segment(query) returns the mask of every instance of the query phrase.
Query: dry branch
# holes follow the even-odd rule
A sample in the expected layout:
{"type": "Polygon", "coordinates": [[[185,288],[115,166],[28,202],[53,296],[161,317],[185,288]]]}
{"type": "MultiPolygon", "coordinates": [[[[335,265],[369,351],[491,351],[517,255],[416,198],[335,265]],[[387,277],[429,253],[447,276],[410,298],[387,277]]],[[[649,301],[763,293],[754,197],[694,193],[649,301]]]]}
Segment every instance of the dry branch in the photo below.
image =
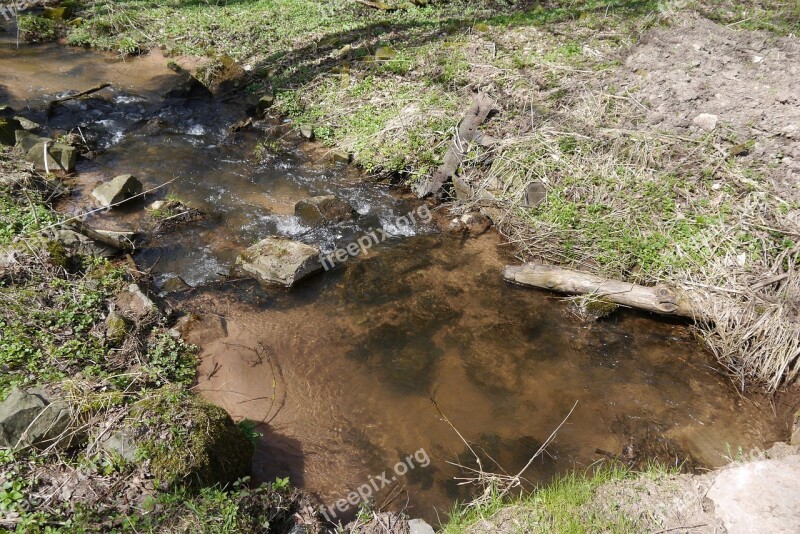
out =
{"type": "Polygon", "coordinates": [[[607,299],[617,304],[660,314],[700,319],[698,311],[693,309],[688,299],[669,286],[661,285],[651,287],[618,281],[554,266],[529,263],[519,266],[506,266],[503,275],[506,280],[513,283],[572,294],[589,294],[607,299]]]}
{"type": "Polygon", "coordinates": [[[83,97],[111,86],[113,84],[106,82],[99,85],[78,93],[59,98],[48,103],[46,110],[47,115],[50,115],[55,107],[65,102],[83,97]]]}
{"type": "Polygon", "coordinates": [[[463,161],[464,155],[467,151],[469,143],[474,140],[478,128],[486,119],[493,107],[493,101],[486,94],[482,93],[475,97],[474,102],[466,113],[457,130],[456,134],[445,155],[443,162],[429,180],[417,187],[417,195],[421,198],[438,192],[446,181],[454,175],[463,161]]]}

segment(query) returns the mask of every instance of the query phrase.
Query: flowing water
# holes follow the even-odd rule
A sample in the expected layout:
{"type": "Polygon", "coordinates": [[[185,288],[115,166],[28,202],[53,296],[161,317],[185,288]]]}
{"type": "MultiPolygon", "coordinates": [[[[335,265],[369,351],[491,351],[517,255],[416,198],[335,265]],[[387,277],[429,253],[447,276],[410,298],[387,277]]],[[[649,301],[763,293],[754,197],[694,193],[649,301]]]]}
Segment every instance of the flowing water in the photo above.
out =
{"type": "MultiPolygon", "coordinates": [[[[166,299],[194,314],[188,336],[203,349],[197,390],[238,418],[253,419],[263,434],[254,461],[254,477],[262,481],[285,475],[328,505],[387,473],[375,500],[432,520],[471,491],[455,480],[476,462],[462,439],[468,441],[487,471],[517,473],[575,406],[547,451],[524,473],[531,483],[547,481],[555,474],[590,465],[610,454],[641,460],[651,456],[703,466],[720,465],[726,456],[780,439],[781,428],[770,408],[737,396],[685,325],[622,311],[607,320],[586,324],[574,318],[568,305],[551,294],[507,285],[500,278],[501,267],[513,261],[508,248],[493,234],[468,239],[438,232],[434,224],[397,225],[397,218],[421,205],[382,184],[371,183],[348,166],[328,164],[321,149],[296,138],[280,120],[257,124],[255,130],[231,133],[231,126],[246,117],[242,101],[164,102],[159,95],[175,78],[159,54],[128,60],[52,45],[16,48],[8,37],[0,42],[0,97],[32,119],[45,122],[42,105],[68,89],[82,90],[107,80],[115,85],[89,99],[60,106],[45,126],[50,135],[80,127],[82,133],[96,137],[100,149],[95,160],[80,160],[77,177],[68,180],[76,191],[62,208],[77,213],[92,207],[87,195],[98,182],[126,172],[139,176],[148,188],[169,184],[150,195],[146,203],[172,193],[209,216],[154,237],[133,257],[141,269],[151,269],[157,280],[176,273],[194,288],[166,299]],[[287,236],[332,250],[375,228],[384,228],[393,236],[364,254],[289,291],[237,278],[231,267],[239,250],[268,235],[287,236]],[[331,193],[350,202],[361,215],[355,222],[309,228],[292,215],[294,203],[305,196],[331,193]],[[416,452],[408,472],[398,477],[393,466],[416,452]],[[262,138],[280,139],[256,157],[256,143],[262,138]]],[[[141,204],[89,217],[89,223],[110,228],[138,227],[146,220],[141,204]]]]}

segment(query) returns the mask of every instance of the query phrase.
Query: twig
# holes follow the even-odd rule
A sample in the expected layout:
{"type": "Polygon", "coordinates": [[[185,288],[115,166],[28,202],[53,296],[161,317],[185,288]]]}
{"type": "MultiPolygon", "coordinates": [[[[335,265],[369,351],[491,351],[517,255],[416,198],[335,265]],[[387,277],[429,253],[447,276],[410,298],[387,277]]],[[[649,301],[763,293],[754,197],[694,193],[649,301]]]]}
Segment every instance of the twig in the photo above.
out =
{"type": "Polygon", "coordinates": [[[46,110],[46,115],[49,116],[55,107],[65,102],[79,98],[94,93],[111,86],[113,84],[106,82],[99,85],[78,93],[59,98],[48,103],[46,110]]]}

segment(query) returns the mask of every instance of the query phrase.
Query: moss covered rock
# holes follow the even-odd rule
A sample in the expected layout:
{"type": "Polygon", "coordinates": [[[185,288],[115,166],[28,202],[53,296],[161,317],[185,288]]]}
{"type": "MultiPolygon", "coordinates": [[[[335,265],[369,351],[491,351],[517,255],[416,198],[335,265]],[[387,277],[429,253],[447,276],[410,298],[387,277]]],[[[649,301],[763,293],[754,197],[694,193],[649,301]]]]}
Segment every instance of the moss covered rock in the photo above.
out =
{"type": "Polygon", "coordinates": [[[142,455],[149,459],[151,473],[160,480],[169,484],[185,484],[198,487],[232,482],[249,474],[254,445],[234,422],[225,410],[202,399],[172,386],[168,386],[154,392],[153,396],[138,403],[132,411],[133,422],[143,439],[139,447],[142,455]]]}

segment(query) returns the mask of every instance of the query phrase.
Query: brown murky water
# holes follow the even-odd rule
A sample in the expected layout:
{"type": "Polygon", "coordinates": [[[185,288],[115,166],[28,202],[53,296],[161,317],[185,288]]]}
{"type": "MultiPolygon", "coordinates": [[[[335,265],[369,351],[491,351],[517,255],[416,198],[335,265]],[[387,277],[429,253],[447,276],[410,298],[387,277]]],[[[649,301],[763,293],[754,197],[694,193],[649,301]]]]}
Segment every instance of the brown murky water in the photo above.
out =
{"type": "MultiPolygon", "coordinates": [[[[97,136],[102,152],[95,160],[80,162],[75,195],[65,208],[77,212],[90,207],[85,195],[100,180],[122,173],[135,173],[150,187],[175,180],[147,201],[172,193],[210,214],[205,220],[155,238],[134,259],[160,278],[175,273],[196,288],[168,299],[198,315],[188,334],[203,350],[197,390],[237,417],[258,421],[263,435],[254,464],[254,477],[264,481],[283,475],[329,504],[386,472],[390,484],[376,495],[378,503],[394,496],[392,507],[410,506],[410,514],[434,520],[471,491],[453,480],[463,472],[453,463],[475,464],[453,427],[474,446],[487,470],[517,472],[577,403],[576,408],[544,455],[525,473],[532,484],[603,459],[597,448],[617,455],[625,450],[641,459],[649,455],[706,466],[722,464],[725,455],[780,439],[780,427],[770,409],[737,396],[686,327],[626,311],[592,325],[578,322],[565,303],[549,294],[510,286],[499,277],[502,266],[513,260],[495,235],[465,239],[439,234],[428,224],[399,229],[393,222],[418,204],[376,184],[367,184],[349,168],[322,165],[297,143],[260,160],[252,155],[257,138],[283,131],[280,124],[259,124],[260,131],[230,134],[228,126],[245,116],[241,102],[166,103],[158,96],[172,76],[158,55],[129,61],[53,46],[13,48],[7,40],[0,44],[0,96],[32,118],[43,120],[40,105],[64,89],[82,89],[108,79],[116,84],[110,92],[60,108],[46,126],[51,131],[80,127],[97,136]],[[285,235],[330,249],[347,243],[370,228],[387,228],[395,236],[359,258],[289,291],[262,287],[250,281],[225,282],[238,250],[267,235],[285,235]],[[361,214],[356,223],[306,228],[292,215],[292,205],[303,196],[332,192],[351,202],[361,214]],[[424,449],[404,476],[392,473],[397,461],[424,449]]],[[[141,222],[141,204],[116,213],[95,215],[91,222],[111,227],[134,226],[141,222]]]]}

